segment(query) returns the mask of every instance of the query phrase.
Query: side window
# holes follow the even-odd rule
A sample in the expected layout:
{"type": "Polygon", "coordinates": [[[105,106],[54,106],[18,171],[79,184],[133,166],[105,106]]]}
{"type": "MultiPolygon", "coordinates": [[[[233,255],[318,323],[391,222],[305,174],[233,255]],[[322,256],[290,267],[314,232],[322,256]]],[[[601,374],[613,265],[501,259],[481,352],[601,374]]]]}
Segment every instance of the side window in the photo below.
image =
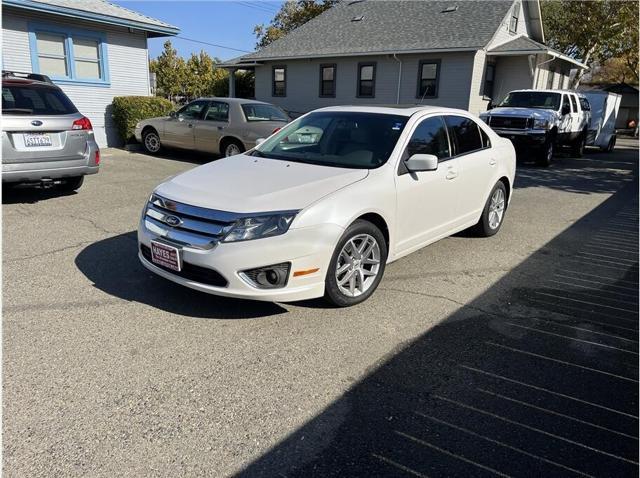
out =
{"type": "Polygon", "coordinates": [[[358,63],[358,74],[357,97],[375,97],[375,77],[376,63],[358,63]]]}
{"type": "Polygon", "coordinates": [[[489,148],[491,147],[491,143],[489,138],[486,132],[479,126],[478,127],[481,137],[482,143],[482,147],[485,148],[489,148]]]}
{"type": "Polygon", "coordinates": [[[186,119],[199,119],[206,104],[206,101],[196,101],[191,103],[190,103],[185,106],[178,112],[180,116],[186,119]]]}
{"type": "Polygon", "coordinates": [[[511,17],[509,25],[509,29],[510,33],[516,33],[518,25],[519,15],[520,5],[516,4],[513,8],[511,17]]]}
{"type": "Polygon", "coordinates": [[[591,110],[590,105],[587,99],[585,98],[579,98],[580,103],[583,111],[589,111],[591,110]]]}
{"type": "Polygon", "coordinates": [[[320,97],[335,97],[336,85],[336,64],[324,64],[320,66],[320,97]]]}
{"type": "Polygon", "coordinates": [[[455,154],[459,155],[482,149],[483,147],[483,141],[480,133],[481,129],[474,121],[468,118],[459,116],[446,116],[445,121],[449,132],[449,136],[453,138],[455,145],[455,154]]]}
{"type": "Polygon", "coordinates": [[[203,120],[216,121],[220,121],[227,122],[229,119],[229,107],[228,103],[218,102],[210,102],[209,107],[205,116],[203,120]]]}
{"type": "Polygon", "coordinates": [[[572,112],[578,112],[578,109],[576,100],[574,95],[569,95],[569,96],[571,100],[571,106],[572,112]]]}
{"type": "Polygon", "coordinates": [[[413,133],[407,147],[407,152],[409,156],[416,154],[429,154],[437,156],[440,159],[445,159],[450,157],[449,143],[445,126],[442,117],[430,117],[421,122],[413,133]]]}
{"type": "Polygon", "coordinates": [[[435,98],[438,94],[439,73],[440,65],[440,60],[423,60],[419,62],[417,92],[417,98],[435,98]]]}

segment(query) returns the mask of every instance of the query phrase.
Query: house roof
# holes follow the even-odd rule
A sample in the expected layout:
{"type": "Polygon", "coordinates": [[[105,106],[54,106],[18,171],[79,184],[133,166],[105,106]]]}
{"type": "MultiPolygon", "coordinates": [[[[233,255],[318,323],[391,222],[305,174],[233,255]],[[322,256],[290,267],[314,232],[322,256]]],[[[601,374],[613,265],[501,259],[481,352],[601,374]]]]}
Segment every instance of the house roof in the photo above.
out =
{"type": "Polygon", "coordinates": [[[2,0],[3,6],[8,6],[87,20],[133,28],[149,32],[150,36],[156,36],[175,35],[179,33],[179,28],[159,20],[109,2],[104,0],[2,0]]]}
{"type": "Polygon", "coordinates": [[[339,3],[280,39],[256,52],[243,56],[241,61],[378,54],[481,49],[488,44],[513,3],[513,0],[479,1],[445,1],[407,0],[399,1],[377,0],[353,0],[339,3]]]}
{"type": "Polygon", "coordinates": [[[487,51],[487,55],[499,56],[516,55],[547,54],[555,58],[563,60],[573,64],[581,68],[587,69],[588,68],[585,64],[558,51],[534,40],[525,36],[519,36],[514,39],[496,46],[487,51]]]}

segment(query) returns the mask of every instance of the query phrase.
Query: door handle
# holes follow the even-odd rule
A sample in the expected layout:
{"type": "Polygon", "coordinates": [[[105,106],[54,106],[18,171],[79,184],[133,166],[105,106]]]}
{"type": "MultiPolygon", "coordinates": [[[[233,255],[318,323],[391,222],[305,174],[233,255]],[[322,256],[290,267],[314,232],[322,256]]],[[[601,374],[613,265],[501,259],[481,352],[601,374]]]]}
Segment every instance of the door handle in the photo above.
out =
{"type": "Polygon", "coordinates": [[[224,127],[222,126],[218,126],[217,129],[221,131],[222,130],[224,130],[224,127]]]}
{"type": "Polygon", "coordinates": [[[449,169],[445,177],[446,177],[447,180],[451,180],[456,178],[458,177],[458,173],[457,171],[453,169],[449,169]]]}
{"type": "Polygon", "coordinates": [[[489,161],[489,165],[491,166],[495,166],[497,163],[497,161],[493,158],[492,157],[489,161]]]}

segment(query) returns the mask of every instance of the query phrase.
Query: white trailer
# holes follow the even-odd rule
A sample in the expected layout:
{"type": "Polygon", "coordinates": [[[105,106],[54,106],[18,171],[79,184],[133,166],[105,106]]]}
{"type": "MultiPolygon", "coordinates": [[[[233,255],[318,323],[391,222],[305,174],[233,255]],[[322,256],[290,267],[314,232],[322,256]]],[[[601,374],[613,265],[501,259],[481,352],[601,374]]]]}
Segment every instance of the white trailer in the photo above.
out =
{"type": "Polygon", "coordinates": [[[621,95],[614,93],[603,91],[596,91],[592,90],[580,92],[589,100],[591,111],[591,118],[587,136],[587,145],[598,147],[603,151],[612,151],[615,145],[616,137],[615,124],[621,100],[621,95]]]}

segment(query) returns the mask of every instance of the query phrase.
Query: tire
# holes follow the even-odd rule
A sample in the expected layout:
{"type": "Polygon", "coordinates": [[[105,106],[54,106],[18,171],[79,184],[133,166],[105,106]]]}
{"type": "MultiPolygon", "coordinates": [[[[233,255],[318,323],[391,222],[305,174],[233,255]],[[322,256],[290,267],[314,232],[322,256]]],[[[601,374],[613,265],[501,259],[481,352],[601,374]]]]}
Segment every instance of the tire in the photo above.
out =
{"type": "Polygon", "coordinates": [[[574,142],[571,147],[571,151],[572,157],[579,158],[583,157],[586,144],[586,132],[582,132],[578,138],[574,142]]]}
{"type": "Polygon", "coordinates": [[[155,129],[151,128],[145,130],[143,134],[143,146],[146,152],[153,155],[159,154],[162,149],[162,146],[159,135],[155,129]]]}
{"type": "Polygon", "coordinates": [[[240,141],[233,139],[229,139],[224,141],[223,141],[221,149],[222,154],[224,157],[228,157],[243,153],[245,149],[243,145],[240,141]]]}
{"type": "Polygon", "coordinates": [[[69,192],[78,190],[83,184],[84,180],[84,176],[77,176],[79,177],[74,177],[66,179],[60,186],[61,191],[67,191],[69,192]]]}
{"type": "Polygon", "coordinates": [[[536,162],[538,166],[548,167],[551,164],[555,150],[555,142],[553,137],[549,137],[546,141],[544,145],[537,151],[536,162]]]}
{"type": "Polygon", "coordinates": [[[492,190],[486,203],[479,221],[475,228],[475,232],[482,237],[489,237],[495,235],[501,228],[507,208],[507,196],[505,184],[500,181],[498,181],[492,190]]]}
{"type": "Polygon", "coordinates": [[[614,151],[616,140],[617,139],[615,135],[613,135],[610,140],[606,149],[606,153],[607,151],[609,153],[614,151]]]}
{"type": "Polygon", "coordinates": [[[347,307],[363,302],[372,295],[377,288],[383,276],[388,252],[385,239],[381,231],[372,223],[362,220],[358,220],[349,226],[340,239],[332,256],[325,280],[325,300],[335,306],[340,307],[347,307]],[[364,250],[357,251],[364,243],[364,250]],[[356,262],[349,262],[355,258],[356,262]]]}

